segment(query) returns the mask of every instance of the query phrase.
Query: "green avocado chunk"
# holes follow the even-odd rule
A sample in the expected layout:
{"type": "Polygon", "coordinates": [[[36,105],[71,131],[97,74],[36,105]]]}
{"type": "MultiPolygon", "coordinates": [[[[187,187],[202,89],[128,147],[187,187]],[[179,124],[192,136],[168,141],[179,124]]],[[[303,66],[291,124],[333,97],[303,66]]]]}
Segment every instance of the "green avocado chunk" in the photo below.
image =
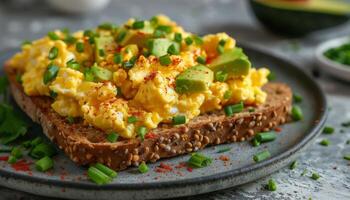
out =
{"type": "Polygon", "coordinates": [[[98,81],[107,81],[112,79],[112,72],[110,70],[97,66],[96,62],[91,68],[91,70],[95,77],[98,81]]]}
{"type": "Polygon", "coordinates": [[[249,62],[248,58],[243,52],[241,48],[235,48],[231,50],[224,53],[220,55],[210,63],[209,68],[216,73],[223,73],[228,75],[228,78],[232,77],[234,78],[235,77],[244,76],[248,74],[251,67],[251,63],[249,62]]]}
{"type": "Polygon", "coordinates": [[[175,87],[176,92],[181,93],[189,93],[202,92],[208,89],[209,85],[213,82],[214,76],[213,72],[208,68],[202,65],[198,65],[190,68],[181,73],[176,79],[176,89],[175,87]]]}
{"type": "Polygon", "coordinates": [[[111,36],[102,36],[100,37],[96,37],[95,40],[96,49],[95,50],[96,61],[98,62],[104,59],[104,55],[106,51],[107,48],[106,47],[110,45],[114,42],[114,38],[111,36]]]}
{"type": "Polygon", "coordinates": [[[149,40],[149,49],[151,54],[156,56],[159,57],[166,55],[170,46],[173,45],[175,49],[175,51],[179,52],[180,46],[179,44],[169,39],[163,38],[159,38],[155,39],[149,40]]]}
{"type": "Polygon", "coordinates": [[[142,48],[147,47],[147,41],[153,37],[154,27],[147,21],[144,22],[144,27],[141,29],[136,29],[138,30],[132,29],[121,28],[118,32],[117,42],[122,46],[125,46],[131,44],[136,44],[137,46],[142,48]]]}

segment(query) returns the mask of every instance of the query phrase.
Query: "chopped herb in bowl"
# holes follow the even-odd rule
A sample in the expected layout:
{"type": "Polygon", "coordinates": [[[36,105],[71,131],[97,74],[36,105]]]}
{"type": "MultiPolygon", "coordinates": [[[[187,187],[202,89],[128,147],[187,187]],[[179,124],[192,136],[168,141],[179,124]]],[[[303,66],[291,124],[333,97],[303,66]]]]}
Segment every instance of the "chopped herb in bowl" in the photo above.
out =
{"type": "Polygon", "coordinates": [[[348,65],[350,66],[350,42],[349,42],[340,46],[333,48],[328,49],[324,54],[327,58],[333,61],[337,62],[341,64],[348,65]]]}

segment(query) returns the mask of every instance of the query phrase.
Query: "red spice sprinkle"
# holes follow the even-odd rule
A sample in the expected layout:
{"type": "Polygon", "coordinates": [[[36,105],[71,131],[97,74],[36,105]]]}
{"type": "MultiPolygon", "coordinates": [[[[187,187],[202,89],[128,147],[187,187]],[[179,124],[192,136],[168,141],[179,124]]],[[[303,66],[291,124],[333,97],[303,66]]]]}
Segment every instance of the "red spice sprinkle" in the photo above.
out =
{"type": "Polygon", "coordinates": [[[273,129],[277,132],[281,132],[283,130],[279,127],[277,127],[273,129]]]}
{"type": "Polygon", "coordinates": [[[180,168],[183,168],[187,166],[187,163],[186,162],[182,162],[180,163],[174,167],[178,169],[180,168]]]}
{"type": "Polygon", "coordinates": [[[230,159],[228,156],[222,155],[219,157],[220,160],[225,161],[229,161],[230,159]]]}
{"type": "Polygon", "coordinates": [[[63,175],[60,175],[60,180],[63,180],[61,181],[65,180],[65,175],[61,174],[63,175]]]}
{"type": "Polygon", "coordinates": [[[10,156],[2,156],[1,158],[0,156],[0,161],[7,161],[9,157],[10,156]]]}
{"type": "Polygon", "coordinates": [[[193,170],[193,168],[189,167],[187,167],[187,171],[190,172],[194,171],[193,170]]]}
{"type": "Polygon", "coordinates": [[[30,171],[30,164],[33,164],[29,162],[28,162],[25,160],[22,160],[18,161],[18,162],[11,165],[14,170],[19,171],[30,171]]]}
{"type": "Polygon", "coordinates": [[[160,166],[158,167],[165,169],[169,171],[172,171],[173,169],[171,166],[164,163],[160,163],[160,166]]]}
{"type": "Polygon", "coordinates": [[[30,176],[32,176],[33,175],[31,171],[29,171],[28,174],[30,176]]]}
{"type": "Polygon", "coordinates": [[[145,137],[147,139],[153,139],[157,138],[157,135],[151,132],[150,132],[146,134],[145,137]]]}

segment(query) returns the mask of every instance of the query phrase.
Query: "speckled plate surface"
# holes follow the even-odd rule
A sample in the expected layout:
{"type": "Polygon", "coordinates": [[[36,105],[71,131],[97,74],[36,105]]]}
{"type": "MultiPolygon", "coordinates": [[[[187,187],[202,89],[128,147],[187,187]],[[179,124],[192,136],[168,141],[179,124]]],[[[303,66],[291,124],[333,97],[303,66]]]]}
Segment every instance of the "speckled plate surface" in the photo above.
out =
{"type": "MultiPolygon", "coordinates": [[[[61,152],[54,158],[55,162],[54,169],[47,173],[38,173],[32,165],[32,172],[16,171],[4,161],[0,161],[0,185],[15,189],[46,196],[67,198],[84,199],[142,199],[178,197],[209,192],[236,186],[265,176],[287,165],[295,159],[300,151],[304,150],[307,145],[317,136],[325,120],[327,112],[326,100],[323,93],[312,78],[307,75],[293,64],[275,56],[267,54],[249,47],[244,47],[245,51],[256,67],[267,66],[277,75],[277,81],[284,82],[291,86],[293,90],[303,96],[303,101],[300,105],[304,112],[304,120],[282,126],[282,130],[277,139],[273,142],[262,145],[254,149],[248,142],[221,145],[204,149],[200,152],[215,159],[210,167],[195,169],[191,172],[185,168],[176,168],[180,163],[189,160],[189,155],[163,160],[149,165],[150,171],[146,174],[139,174],[135,168],[131,168],[118,174],[118,178],[108,185],[98,186],[88,181],[86,175],[86,168],[76,166],[61,152]],[[254,154],[267,148],[272,154],[272,158],[255,164],[252,158],[254,154]],[[171,165],[173,170],[167,173],[158,173],[154,170],[161,162],[171,165]],[[217,153],[218,149],[230,147],[230,151],[222,153],[217,153]],[[225,162],[218,158],[222,155],[228,156],[230,160],[225,162]]],[[[35,135],[42,135],[39,125],[34,125],[27,135],[31,137],[35,135]]],[[[8,51],[0,55],[1,64],[16,51],[8,51]]],[[[29,157],[25,156],[26,160],[31,161],[29,157]]],[[[0,154],[1,157],[7,154],[0,154]]]]}

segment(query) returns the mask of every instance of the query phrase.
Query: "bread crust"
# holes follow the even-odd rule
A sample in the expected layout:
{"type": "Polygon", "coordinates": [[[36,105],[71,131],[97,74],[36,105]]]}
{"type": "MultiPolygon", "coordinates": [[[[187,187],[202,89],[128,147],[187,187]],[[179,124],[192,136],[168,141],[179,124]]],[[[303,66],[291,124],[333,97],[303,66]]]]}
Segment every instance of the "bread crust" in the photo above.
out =
{"type": "Polygon", "coordinates": [[[73,124],[69,124],[66,119],[55,112],[51,107],[52,99],[48,97],[38,96],[27,96],[24,92],[22,86],[16,80],[16,70],[8,65],[5,65],[5,71],[9,78],[10,88],[14,98],[17,103],[21,108],[34,122],[38,123],[42,126],[44,134],[52,141],[58,145],[72,161],[79,165],[84,165],[99,162],[104,164],[116,170],[123,170],[132,165],[136,166],[143,161],[148,162],[156,162],[158,159],[176,156],[196,151],[204,148],[210,145],[216,145],[224,143],[241,142],[253,137],[257,133],[264,131],[268,131],[281,124],[286,123],[289,119],[292,102],[292,91],[288,86],[282,83],[268,83],[263,88],[268,94],[266,103],[255,108],[255,112],[249,112],[246,108],[244,112],[236,114],[231,117],[227,117],[222,111],[199,116],[184,125],[174,126],[165,124],[156,129],[151,130],[153,137],[146,138],[143,142],[139,139],[122,139],[114,143],[107,142],[103,131],[86,125],[81,121],[73,124]]]}

